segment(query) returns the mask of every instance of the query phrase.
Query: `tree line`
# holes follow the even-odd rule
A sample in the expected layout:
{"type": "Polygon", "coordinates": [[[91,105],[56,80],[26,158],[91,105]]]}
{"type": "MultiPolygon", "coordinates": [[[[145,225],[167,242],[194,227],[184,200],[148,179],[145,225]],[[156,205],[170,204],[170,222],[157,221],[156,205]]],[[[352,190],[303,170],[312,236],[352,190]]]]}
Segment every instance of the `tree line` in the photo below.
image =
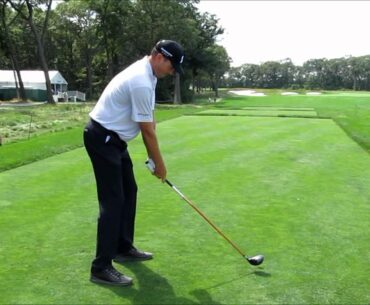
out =
{"type": "MultiPolygon", "coordinates": [[[[204,85],[211,86],[217,91],[221,78],[230,66],[230,59],[224,47],[217,45],[215,39],[224,32],[215,15],[199,12],[196,5],[200,0],[55,0],[53,6],[53,0],[0,0],[0,69],[11,69],[18,72],[18,79],[22,80],[19,70],[34,69],[43,69],[46,79],[49,103],[53,103],[50,81],[47,70],[59,70],[69,83],[69,88],[85,92],[88,98],[97,98],[111,78],[134,61],[148,54],[157,41],[164,38],[178,41],[185,49],[184,67],[186,72],[179,83],[179,76],[158,81],[157,96],[160,100],[190,101],[195,91],[204,85]],[[179,93],[174,97],[175,92],[179,93]]],[[[20,80],[19,89],[21,99],[25,99],[24,87],[20,80]]]]}
{"type": "Polygon", "coordinates": [[[311,89],[334,90],[344,89],[359,90],[370,90],[370,55],[365,56],[355,57],[350,56],[341,58],[329,59],[311,59],[305,62],[300,66],[295,66],[289,58],[279,61],[271,61],[265,62],[259,65],[253,64],[245,64],[241,66],[230,69],[227,76],[222,83],[226,87],[272,88],[311,89]]]}

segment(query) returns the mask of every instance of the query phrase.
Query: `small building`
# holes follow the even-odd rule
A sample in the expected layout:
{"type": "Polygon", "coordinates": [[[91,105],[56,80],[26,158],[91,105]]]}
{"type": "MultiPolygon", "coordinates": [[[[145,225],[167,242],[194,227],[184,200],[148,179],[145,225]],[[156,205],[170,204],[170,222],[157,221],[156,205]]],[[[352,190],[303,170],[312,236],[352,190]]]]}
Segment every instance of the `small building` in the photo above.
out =
{"type": "MultiPolygon", "coordinates": [[[[42,70],[21,70],[21,75],[24,87],[26,91],[26,95],[28,99],[36,101],[47,101],[45,74],[42,70]]],[[[17,97],[16,90],[16,81],[19,88],[18,78],[15,71],[11,70],[0,70],[0,100],[9,100],[17,97]]],[[[51,70],[49,72],[49,76],[54,97],[57,98],[61,96],[67,96],[67,91],[68,83],[64,78],[59,71],[51,70]]]]}

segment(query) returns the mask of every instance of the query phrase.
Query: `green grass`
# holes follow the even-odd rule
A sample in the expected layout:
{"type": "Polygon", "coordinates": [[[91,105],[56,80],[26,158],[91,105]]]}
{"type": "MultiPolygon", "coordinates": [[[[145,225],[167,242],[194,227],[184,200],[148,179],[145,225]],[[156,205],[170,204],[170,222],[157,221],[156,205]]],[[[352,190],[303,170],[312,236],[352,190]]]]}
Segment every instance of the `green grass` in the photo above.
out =
{"type": "Polygon", "coordinates": [[[250,255],[262,252],[267,258],[260,268],[251,267],[167,186],[151,176],[144,167],[145,151],[140,138],[128,145],[134,162],[140,192],[137,220],[136,243],[139,247],[155,253],[155,260],[137,264],[131,263],[117,267],[135,279],[135,286],[128,288],[112,288],[94,285],[88,281],[90,260],[94,257],[97,208],[94,179],[88,157],[82,148],[0,173],[0,233],[0,279],[0,303],[9,304],[272,304],[366,304],[370,302],[368,291],[370,284],[369,255],[370,234],[368,229],[370,170],[370,156],[331,120],[313,119],[231,116],[184,116],[158,124],[160,142],[168,167],[170,180],[190,198],[230,237],[250,255]]]}

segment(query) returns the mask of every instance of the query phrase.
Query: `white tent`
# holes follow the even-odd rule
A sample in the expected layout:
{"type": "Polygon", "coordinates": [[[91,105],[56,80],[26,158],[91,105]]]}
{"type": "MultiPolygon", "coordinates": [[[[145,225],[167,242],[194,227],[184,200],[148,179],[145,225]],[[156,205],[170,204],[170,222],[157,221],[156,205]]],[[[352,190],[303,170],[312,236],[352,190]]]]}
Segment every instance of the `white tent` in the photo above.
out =
{"type": "MultiPolygon", "coordinates": [[[[21,76],[25,89],[37,89],[46,90],[46,84],[44,72],[39,70],[21,70],[21,76]]],[[[68,83],[67,82],[60,73],[60,72],[52,69],[49,73],[52,89],[55,93],[58,92],[66,92],[68,83]]],[[[18,83],[18,78],[14,70],[0,70],[0,89],[4,88],[16,88],[15,79],[18,83]]]]}

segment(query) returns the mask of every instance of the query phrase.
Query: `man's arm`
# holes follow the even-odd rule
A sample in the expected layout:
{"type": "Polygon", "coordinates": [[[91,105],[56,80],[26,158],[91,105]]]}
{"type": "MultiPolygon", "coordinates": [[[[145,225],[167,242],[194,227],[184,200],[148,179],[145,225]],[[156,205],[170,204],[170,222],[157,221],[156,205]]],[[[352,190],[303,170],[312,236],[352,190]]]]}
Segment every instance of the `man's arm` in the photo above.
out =
{"type": "Polygon", "coordinates": [[[140,127],[143,140],[147,151],[148,157],[154,161],[155,165],[155,170],[153,174],[157,177],[164,181],[166,178],[167,171],[161,154],[156,134],[155,129],[155,121],[151,122],[139,122],[140,127]]]}

